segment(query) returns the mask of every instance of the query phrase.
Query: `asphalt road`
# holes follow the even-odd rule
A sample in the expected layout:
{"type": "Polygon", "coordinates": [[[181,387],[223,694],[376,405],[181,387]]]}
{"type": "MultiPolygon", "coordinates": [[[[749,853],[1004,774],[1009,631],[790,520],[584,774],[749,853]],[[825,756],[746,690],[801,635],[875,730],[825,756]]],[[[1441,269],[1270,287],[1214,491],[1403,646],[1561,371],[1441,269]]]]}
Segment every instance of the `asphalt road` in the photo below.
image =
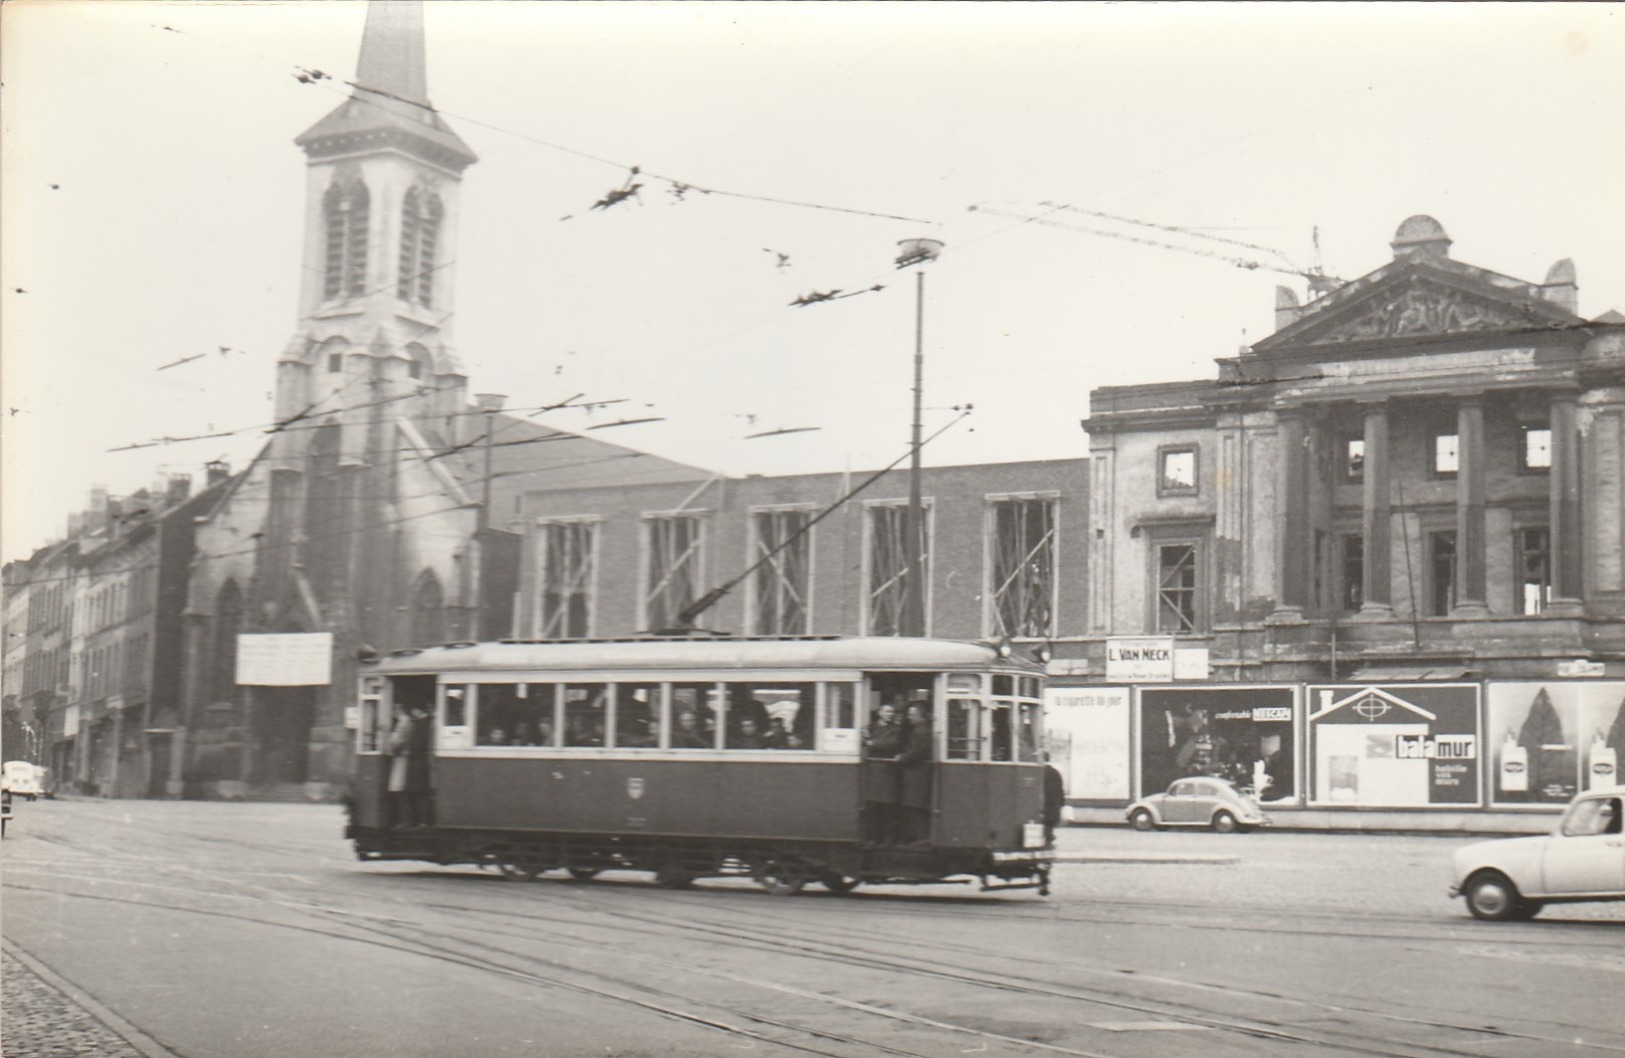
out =
{"type": "Polygon", "coordinates": [[[1625,904],[1553,907],[1531,923],[1481,924],[1445,896],[1450,851],[1465,839],[1371,835],[1151,833],[1095,828],[1064,829],[1053,896],[941,886],[771,897],[744,880],[718,880],[673,893],[634,873],[515,882],[472,868],[356,863],[342,839],[342,814],[333,806],[60,800],[22,806],[4,844],[5,1055],[361,1056],[408,1055],[1079,1055],[1115,1058],[1342,1055],[1620,1056],[1625,1046],[1625,904]]]}

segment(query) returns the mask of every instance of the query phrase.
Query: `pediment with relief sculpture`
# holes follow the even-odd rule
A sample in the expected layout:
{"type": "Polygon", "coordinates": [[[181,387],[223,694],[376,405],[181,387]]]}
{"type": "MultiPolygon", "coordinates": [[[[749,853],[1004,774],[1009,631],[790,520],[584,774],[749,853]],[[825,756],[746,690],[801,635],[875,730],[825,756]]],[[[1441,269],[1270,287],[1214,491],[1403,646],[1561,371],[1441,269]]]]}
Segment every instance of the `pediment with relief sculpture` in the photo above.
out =
{"type": "Polygon", "coordinates": [[[1297,339],[1311,343],[1346,342],[1425,335],[1437,335],[1518,328],[1545,321],[1545,317],[1528,306],[1515,304],[1496,304],[1432,282],[1414,280],[1401,289],[1379,289],[1322,328],[1309,327],[1297,339]]]}

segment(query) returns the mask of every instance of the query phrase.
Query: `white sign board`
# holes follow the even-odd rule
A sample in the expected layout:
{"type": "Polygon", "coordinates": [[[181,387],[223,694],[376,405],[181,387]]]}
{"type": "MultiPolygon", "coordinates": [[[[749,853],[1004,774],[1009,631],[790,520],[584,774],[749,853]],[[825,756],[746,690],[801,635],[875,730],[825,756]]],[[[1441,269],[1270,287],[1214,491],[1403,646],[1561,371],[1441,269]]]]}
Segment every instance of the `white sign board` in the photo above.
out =
{"type": "Polygon", "coordinates": [[[332,632],[285,634],[239,634],[237,645],[237,684],[247,686],[322,686],[331,683],[332,632]]]}
{"type": "Polygon", "coordinates": [[[1171,682],[1174,678],[1174,637],[1109,637],[1106,641],[1106,670],[1105,677],[1108,682],[1171,682]]]}
{"type": "Polygon", "coordinates": [[[1183,648],[1174,650],[1173,677],[1177,680],[1207,680],[1210,675],[1210,665],[1209,650],[1205,648],[1183,648]]]}
{"type": "Polygon", "coordinates": [[[1596,662],[1583,659],[1561,661],[1557,662],[1557,675],[1564,678],[1602,676],[1606,674],[1606,666],[1601,662],[1596,662]]]}
{"type": "Polygon", "coordinates": [[[1130,689],[1123,687],[1051,687],[1046,690],[1046,743],[1053,763],[1063,774],[1068,799],[1124,801],[1130,799],[1130,689]]]}

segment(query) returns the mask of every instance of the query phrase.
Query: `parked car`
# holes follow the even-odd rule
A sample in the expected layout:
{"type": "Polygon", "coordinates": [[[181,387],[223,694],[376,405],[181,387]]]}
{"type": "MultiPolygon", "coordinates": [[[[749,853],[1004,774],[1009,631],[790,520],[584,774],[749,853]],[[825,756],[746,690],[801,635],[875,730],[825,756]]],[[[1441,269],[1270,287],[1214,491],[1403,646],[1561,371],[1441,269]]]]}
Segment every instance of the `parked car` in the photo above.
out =
{"type": "Polygon", "coordinates": [[[39,775],[43,770],[30,762],[17,760],[0,763],[0,787],[16,796],[32,801],[43,794],[39,775]]]}
{"type": "Polygon", "coordinates": [[[1247,796],[1228,780],[1205,776],[1176,779],[1165,792],[1151,795],[1134,802],[1126,809],[1126,818],[1137,830],[1146,831],[1171,826],[1209,826],[1221,833],[1244,831],[1269,824],[1269,817],[1247,796]]]}
{"type": "Polygon", "coordinates": [[[1573,799],[1552,834],[1491,840],[1468,845],[1454,852],[1451,897],[1463,896],[1472,915],[1483,920],[1530,919],[1549,903],[1625,900],[1625,834],[1622,825],[1625,785],[1586,790],[1573,799]]]}

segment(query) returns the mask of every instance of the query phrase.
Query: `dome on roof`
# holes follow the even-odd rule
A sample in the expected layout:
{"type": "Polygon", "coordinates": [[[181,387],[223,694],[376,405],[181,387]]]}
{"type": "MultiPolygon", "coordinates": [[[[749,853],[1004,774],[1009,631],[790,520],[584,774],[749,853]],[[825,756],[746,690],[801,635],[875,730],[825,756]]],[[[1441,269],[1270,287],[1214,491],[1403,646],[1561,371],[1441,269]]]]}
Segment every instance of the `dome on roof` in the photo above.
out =
{"type": "Polygon", "coordinates": [[[1576,269],[1572,259],[1566,258],[1553,264],[1547,274],[1544,285],[1574,285],[1577,281],[1576,269]]]}
{"type": "Polygon", "coordinates": [[[1405,220],[1399,227],[1391,244],[1397,258],[1415,256],[1428,256],[1445,257],[1452,241],[1438,221],[1428,215],[1413,215],[1405,220]]]}

